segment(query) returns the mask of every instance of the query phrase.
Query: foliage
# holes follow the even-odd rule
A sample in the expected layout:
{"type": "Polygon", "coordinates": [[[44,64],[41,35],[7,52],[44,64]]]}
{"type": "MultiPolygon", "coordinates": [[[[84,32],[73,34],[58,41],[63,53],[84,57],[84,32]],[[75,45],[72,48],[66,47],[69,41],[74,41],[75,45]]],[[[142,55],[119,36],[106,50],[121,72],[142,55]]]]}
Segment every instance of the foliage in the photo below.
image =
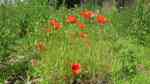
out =
{"type": "MultiPolygon", "coordinates": [[[[115,9],[108,13],[107,11],[102,11],[100,14],[106,16],[108,19],[109,24],[104,25],[100,25],[95,22],[96,17],[93,17],[91,21],[86,20],[79,15],[83,8],[75,8],[74,10],[70,10],[63,8],[56,10],[48,6],[47,0],[34,0],[29,4],[19,3],[15,6],[4,5],[0,6],[0,57],[0,83],[3,83],[10,78],[15,75],[16,78],[23,77],[23,83],[29,83],[37,79],[41,84],[69,84],[76,80],[71,73],[70,66],[75,63],[81,63],[81,73],[79,77],[79,81],[86,82],[83,80],[91,81],[95,81],[91,84],[99,83],[108,82],[111,84],[125,84],[123,83],[132,84],[149,84],[148,77],[150,76],[149,72],[150,66],[149,58],[150,50],[149,46],[150,38],[150,19],[150,12],[149,5],[145,4],[143,0],[139,0],[138,4],[135,9],[123,9],[119,12],[115,9]],[[77,25],[71,24],[66,23],[66,19],[69,15],[73,15],[77,17],[80,21],[87,26],[82,31],[77,25]],[[58,31],[53,28],[49,23],[52,18],[56,18],[63,26],[62,30],[58,31]],[[48,33],[46,29],[50,29],[48,33]]],[[[101,10],[97,11],[94,7],[94,11],[99,14],[101,10]]]]}

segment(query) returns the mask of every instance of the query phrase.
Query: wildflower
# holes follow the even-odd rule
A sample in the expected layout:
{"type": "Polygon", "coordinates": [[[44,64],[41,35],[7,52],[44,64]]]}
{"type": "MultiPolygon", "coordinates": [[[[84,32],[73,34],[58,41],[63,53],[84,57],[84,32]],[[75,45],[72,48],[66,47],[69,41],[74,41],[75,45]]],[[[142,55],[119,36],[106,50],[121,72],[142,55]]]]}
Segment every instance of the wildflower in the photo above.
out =
{"type": "Polygon", "coordinates": [[[54,27],[56,30],[60,30],[62,27],[63,26],[59,23],[56,23],[54,26],[54,27]]]}
{"type": "Polygon", "coordinates": [[[32,59],[31,62],[31,64],[33,67],[38,65],[38,63],[36,59],[32,59]]]}
{"type": "Polygon", "coordinates": [[[85,29],[86,27],[86,25],[82,23],[78,23],[79,28],[81,29],[85,29]]]}
{"type": "Polygon", "coordinates": [[[97,16],[97,22],[101,25],[103,25],[107,23],[107,18],[104,16],[101,15],[97,16]]]}
{"type": "Polygon", "coordinates": [[[83,32],[81,32],[80,35],[81,38],[86,38],[88,36],[87,33],[83,32]]]}
{"type": "Polygon", "coordinates": [[[51,19],[50,22],[50,24],[54,25],[54,24],[58,22],[56,19],[51,19]]]}
{"type": "Polygon", "coordinates": [[[71,24],[77,23],[77,19],[76,16],[71,15],[69,16],[68,17],[66,21],[68,23],[73,23],[71,24]]]}
{"type": "Polygon", "coordinates": [[[36,49],[41,52],[42,51],[46,50],[46,45],[45,47],[44,43],[40,42],[36,44],[36,49]]]}
{"type": "Polygon", "coordinates": [[[49,29],[48,27],[47,32],[50,33],[51,31],[50,27],[49,29]]]}
{"type": "Polygon", "coordinates": [[[79,75],[81,71],[81,65],[79,64],[72,64],[71,69],[72,67],[72,74],[75,76],[79,75]]]}
{"type": "Polygon", "coordinates": [[[66,75],[62,78],[65,80],[67,80],[68,79],[66,75]]]}
{"type": "Polygon", "coordinates": [[[85,0],[80,0],[80,3],[83,4],[87,1],[85,0]]]}
{"type": "Polygon", "coordinates": [[[94,12],[90,11],[84,11],[80,13],[81,16],[86,19],[89,20],[96,15],[94,12]]]}
{"type": "Polygon", "coordinates": [[[56,19],[52,19],[51,18],[50,23],[56,30],[60,30],[62,27],[62,26],[56,19]]]}

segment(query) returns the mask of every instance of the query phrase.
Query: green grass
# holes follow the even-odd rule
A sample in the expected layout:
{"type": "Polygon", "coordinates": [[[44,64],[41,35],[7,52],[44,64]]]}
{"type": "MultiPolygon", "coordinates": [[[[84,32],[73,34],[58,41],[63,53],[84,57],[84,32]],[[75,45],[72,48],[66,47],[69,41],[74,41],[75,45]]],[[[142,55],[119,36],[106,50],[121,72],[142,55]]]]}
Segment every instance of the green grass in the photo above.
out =
{"type": "MultiPolygon", "coordinates": [[[[0,63],[4,63],[8,65],[6,69],[1,69],[0,65],[0,83],[4,83],[12,74],[19,74],[25,72],[25,78],[23,84],[27,84],[29,82],[34,78],[39,77],[39,84],[71,84],[67,81],[72,81],[73,77],[71,71],[71,64],[76,63],[80,63],[82,71],[81,76],[87,73],[87,77],[91,80],[97,75],[103,80],[109,73],[110,83],[108,84],[150,84],[149,78],[150,76],[150,56],[149,58],[150,50],[149,44],[150,34],[149,24],[150,20],[147,18],[150,17],[150,10],[148,9],[149,5],[144,4],[140,3],[135,9],[125,9],[119,13],[115,9],[110,12],[103,11],[100,13],[104,15],[112,22],[103,26],[103,27],[98,25],[98,24],[87,21],[79,15],[82,9],[78,8],[72,11],[63,8],[59,10],[55,10],[51,8],[44,6],[35,7],[29,6],[23,6],[10,7],[8,6],[4,7],[0,6],[0,16],[2,16],[0,22],[3,25],[0,25],[1,30],[0,33],[0,63]],[[65,19],[66,19],[68,15],[77,15],[78,19],[87,25],[87,27],[85,30],[81,30],[75,25],[65,23],[65,19]],[[63,29],[59,31],[54,30],[54,29],[48,22],[51,18],[55,18],[60,21],[63,25],[63,29]],[[43,52],[39,52],[36,48],[36,44],[39,42],[43,42],[47,48],[43,52]],[[85,38],[80,38],[80,32],[85,32],[89,35],[85,38]],[[36,59],[39,64],[36,66],[32,66],[31,61],[32,59],[36,59]],[[48,27],[53,31],[50,33],[45,32],[48,27]],[[27,33],[21,37],[20,35],[24,29],[27,33]],[[105,28],[104,32],[99,32],[99,28],[105,28]],[[64,77],[67,77],[67,80],[64,80],[64,77]]],[[[82,80],[84,79],[81,77],[79,78],[82,80]]]]}

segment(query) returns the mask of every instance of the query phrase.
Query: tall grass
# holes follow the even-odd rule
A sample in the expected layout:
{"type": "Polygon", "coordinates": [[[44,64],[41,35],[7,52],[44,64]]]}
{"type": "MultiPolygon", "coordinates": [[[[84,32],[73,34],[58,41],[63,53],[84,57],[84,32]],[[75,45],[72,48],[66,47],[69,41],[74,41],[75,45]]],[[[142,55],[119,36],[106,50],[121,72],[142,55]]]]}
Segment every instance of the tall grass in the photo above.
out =
{"type": "Polygon", "coordinates": [[[149,5],[145,4],[143,0],[139,0],[136,9],[125,9],[118,13],[115,9],[110,12],[101,11],[101,13],[108,17],[111,23],[104,26],[105,30],[104,32],[99,32],[99,27],[96,23],[92,23],[85,20],[79,16],[80,11],[84,8],[77,8],[73,10],[70,10],[63,8],[56,10],[48,6],[47,7],[47,2],[42,1],[42,0],[38,2],[35,0],[29,4],[25,4],[21,3],[14,7],[10,6],[0,6],[0,62],[0,83],[4,83],[11,75],[19,75],[24,76],[24,84],[33,80],[34,78],[39,77],[40,84],[70,84],[70,81],[74,81],[73,80],[70,67],[72,63],[80,63],[82,66],[82,74],[87,73],[86,76],[90,78],[90,79],[94,79],[95,75],[101,76],[102,79],[105,80],[106,75],[110,81],[109,84],[149,84],[150,68],[149,56],[150,52],[149,44],[150,40],[150,28],[149,21],[150,14],[149,5]],[[66,24],[64,19],[69,15],[75,15],[83,22],[87,24],[87,29],[83,30],[78,29],[75,25],[66,24]],[[52,18],[56,18],[62,23],[64,27],[61,31],[56,31],[52,29],[48,22],[52,18]],[[46,50],[43,52],[38,52],[36,48],[36,44],[40,42],[44,43],[46,46],[46,50]],[[88,33],[88,37],[85,39],[80,38],[79,33],[84,32],[88,33]],[[31,59],[36,59],[39,64],[36,66],[32,66],[31,59]],[[49,33],[45,32],[46,28],[51,28],[53,32],[49,33]],[[67,81],[63,78],[67,76],[67,81]]]}

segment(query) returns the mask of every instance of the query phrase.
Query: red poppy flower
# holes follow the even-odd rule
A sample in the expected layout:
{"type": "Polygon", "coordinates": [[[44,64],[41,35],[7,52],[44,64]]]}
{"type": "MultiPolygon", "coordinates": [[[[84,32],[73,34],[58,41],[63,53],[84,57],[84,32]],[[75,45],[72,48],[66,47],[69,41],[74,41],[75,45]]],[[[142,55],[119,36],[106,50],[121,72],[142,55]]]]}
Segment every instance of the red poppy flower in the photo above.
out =
{"type": "Polygon", "coordinates": [[[103,25],[107,23],[107,18],[104,16],[101,15],[97,16],[97,22],[101,25],[103,25]]]}
{"type": "Polygon", "coordinates": [[[60,30],[62,27],[62,26],[56,19],[52,19],[51,18],[50,23],[56,30],[60,30]]]}
{"type": "Polygon", "coordinates": [[[76,76],[80,74],[81,70],[81,65],[79,64],[72,64],[72,67],[71,65],[73,75],[76,76]]]}
{"type": "Polygon", "coordinates": [[[78,23],[77,25],[78,25],[80,29],[85,29],[86,27],[86,25],[82,23],[78,23]]]}
{"type": "Polygon", "coordinates": [[[49,29],[48,27],[47,32],[50,33],[51,31],[50,27],[49,29]]]}
{"type": "Polygon", "coordinates": [[[53,26],[56,30],[60,30],[62,27],[63,26],[59,23],[55,23],[53,26]]]}
{"type": "Polygon", "coordinates": [[[96,15],[94,12],[90,11],[84,11],[80,13],[81,16],[86,19],[89,20],[94,16],[96,15]]]}
{"type": "Polygon", "coordinates": [[[58,22],[57,20],[53,18],[53,19],[50,20],[50,24],[53,25],[58,22]]]}
{"type": "Polygon", "coordinates": [[[89,35],[87,33],[83,32],[81,32],[80,35],[81,38],[85,38],[89,35]]]}
{"type": "Polygon", "coordinates": [[[36,49],[41,52],[45,50],[46,50],[46,45],[45,47],[44,43],[40,42],[36,44],[36,49]]]}
{"type": "Polygon", "coordinates": [[[77,22],[77,17],[72,15],[68,16],[68,17],[66,21],[68,23],[72,23],[72,24],[77,22]]]}

